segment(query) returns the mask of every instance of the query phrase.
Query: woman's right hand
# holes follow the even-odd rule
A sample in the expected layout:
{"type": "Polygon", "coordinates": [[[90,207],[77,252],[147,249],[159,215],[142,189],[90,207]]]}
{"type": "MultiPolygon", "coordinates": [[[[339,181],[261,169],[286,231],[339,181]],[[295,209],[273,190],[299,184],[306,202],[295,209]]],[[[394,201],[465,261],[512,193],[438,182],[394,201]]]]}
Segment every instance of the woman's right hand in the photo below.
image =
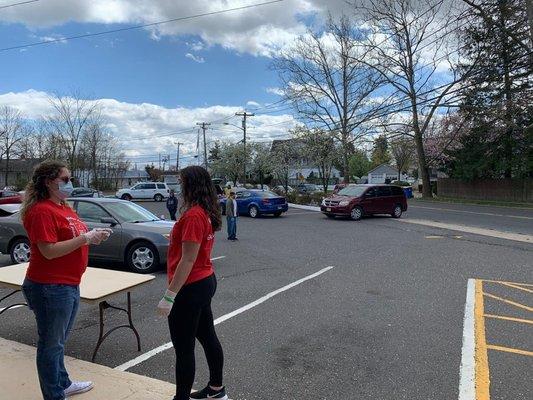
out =
{"type": "Polygon", "coordinates": [[[106,240],[110,236],[111,230],[97,229],[92,229],[92,230],[83,234],[85,240],[88,245],[97,245],[106,240]]]}

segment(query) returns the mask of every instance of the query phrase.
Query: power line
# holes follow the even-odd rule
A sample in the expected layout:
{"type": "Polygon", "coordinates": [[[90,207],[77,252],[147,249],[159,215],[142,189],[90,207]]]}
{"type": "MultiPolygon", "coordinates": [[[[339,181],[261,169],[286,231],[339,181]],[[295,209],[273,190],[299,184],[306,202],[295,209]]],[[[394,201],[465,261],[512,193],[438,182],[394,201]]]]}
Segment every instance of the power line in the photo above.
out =
{"type": "Polygon", "coordinates": [[[40,0],[28,0],[30,1],[25,1],[16,3],[8,4],[9,5],[0,6],[0,9],[3,9],[16,6],[29,4],[30,3],[38,2],[40,0]]]}
{"type": "MultiPolygon", "coordinates": [[[[285,1],[283,0],[271,0],[271,1],[233,8],[210,12],[203,13],[161,21],[151,23],[136,25],[128,27],[79,35],[77,35],[56,39],[30,43],[22,45],[13,46],[4,48],[0,48],[0,52],[48,44],[67,41],[77,39],[98,36],[127,31],[143,28],[162,25],[168,23],[181,21],[198,18],[247,9],[268,5],[285,1]]],[[[31,0],[35,2],[39,0],[31,0]]]]}

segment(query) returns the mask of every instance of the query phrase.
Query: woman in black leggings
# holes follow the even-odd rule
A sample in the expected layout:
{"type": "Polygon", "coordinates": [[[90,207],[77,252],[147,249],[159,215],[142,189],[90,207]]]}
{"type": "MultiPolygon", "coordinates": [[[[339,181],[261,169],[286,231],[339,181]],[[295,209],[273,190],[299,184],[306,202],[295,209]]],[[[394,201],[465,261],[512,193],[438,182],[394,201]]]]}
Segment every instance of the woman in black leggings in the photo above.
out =
{"type": "Polygon", "coordinates": [[[207,171],[200,166],[191,166],[180,171],[183,202],[182,215],[171,232],[167,262],[167,270],[169,286],[158,306],[159,313],[168,317],[169,328],[176,355],[176,395],[174,400],[204,399],[228,399],[223,382],[223,351],[215,331],[211,306],[211,300],[216,290],[217,285],[212,263],[210,259],[214,241],[214,232],[221,229],[221,215],[215,188],[207,171]],[[209,368],[210,378],[205,388],[199,391],[191,393],[195,372],[195,362],[194,347],[197,338],[204,349],[209,368]]]}

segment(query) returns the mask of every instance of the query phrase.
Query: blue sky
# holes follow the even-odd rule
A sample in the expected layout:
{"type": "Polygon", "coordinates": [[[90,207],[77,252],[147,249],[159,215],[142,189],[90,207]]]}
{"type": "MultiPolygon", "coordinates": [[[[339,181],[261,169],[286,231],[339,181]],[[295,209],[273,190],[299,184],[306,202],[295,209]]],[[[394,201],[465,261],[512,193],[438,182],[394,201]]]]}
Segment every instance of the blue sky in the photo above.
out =
{"type": "MultiPolygon", "coordinates": [[[[206,50],[193,52],[187,43],[193,43],[199,39],[188,35],[178,38],[164,37],[155,41],[143,29],[112,34],[2,52],[2,92],[18,92],[31,89],[49,92],[68,93],[74,89],[94,98],[113,98],[123,102],[138,103],[147,102],[169,107],[200,107],[218,105],[245,106],[247,101],[268,102],[276,101],[278,97],[267,92],[266,88],[277,86],[277,75],[268,69],[270,58],[238,53],[215,45],[206,50]],[[192,53],[199,62],[185,56],[192,53]]],[[[84,32],[104,31],[121,27],[121,25],[85,24],[70,23],[64,26],[32,32],[19,24],[0,25],[0,48],[34,42],[44,37],[69,36],[84,32]]]]}

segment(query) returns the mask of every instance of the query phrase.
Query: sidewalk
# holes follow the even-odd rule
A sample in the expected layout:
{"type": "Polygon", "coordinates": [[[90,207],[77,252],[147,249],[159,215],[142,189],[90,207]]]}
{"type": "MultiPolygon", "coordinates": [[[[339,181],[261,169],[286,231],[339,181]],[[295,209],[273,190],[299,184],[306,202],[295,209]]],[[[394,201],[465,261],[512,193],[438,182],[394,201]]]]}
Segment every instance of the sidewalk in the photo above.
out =
{"type": "MultiPolygon", "coordinates": [[[[175,393],[175,386],[170,383],[127,372],[121,372],[101,365],[79,360],[69,357],[65,357],[66,365],[72,379],[93,381],[95,385],[94,389],[86,393],[74,396],[80,400],[108,400],[112,399],[129,400],[170,400],[175,393]]],[[[42,398],[39,387],[35,363],[35,348],[26,345],[0,338],[0,391],[2,399],[31,400],[42,398]]]]}

